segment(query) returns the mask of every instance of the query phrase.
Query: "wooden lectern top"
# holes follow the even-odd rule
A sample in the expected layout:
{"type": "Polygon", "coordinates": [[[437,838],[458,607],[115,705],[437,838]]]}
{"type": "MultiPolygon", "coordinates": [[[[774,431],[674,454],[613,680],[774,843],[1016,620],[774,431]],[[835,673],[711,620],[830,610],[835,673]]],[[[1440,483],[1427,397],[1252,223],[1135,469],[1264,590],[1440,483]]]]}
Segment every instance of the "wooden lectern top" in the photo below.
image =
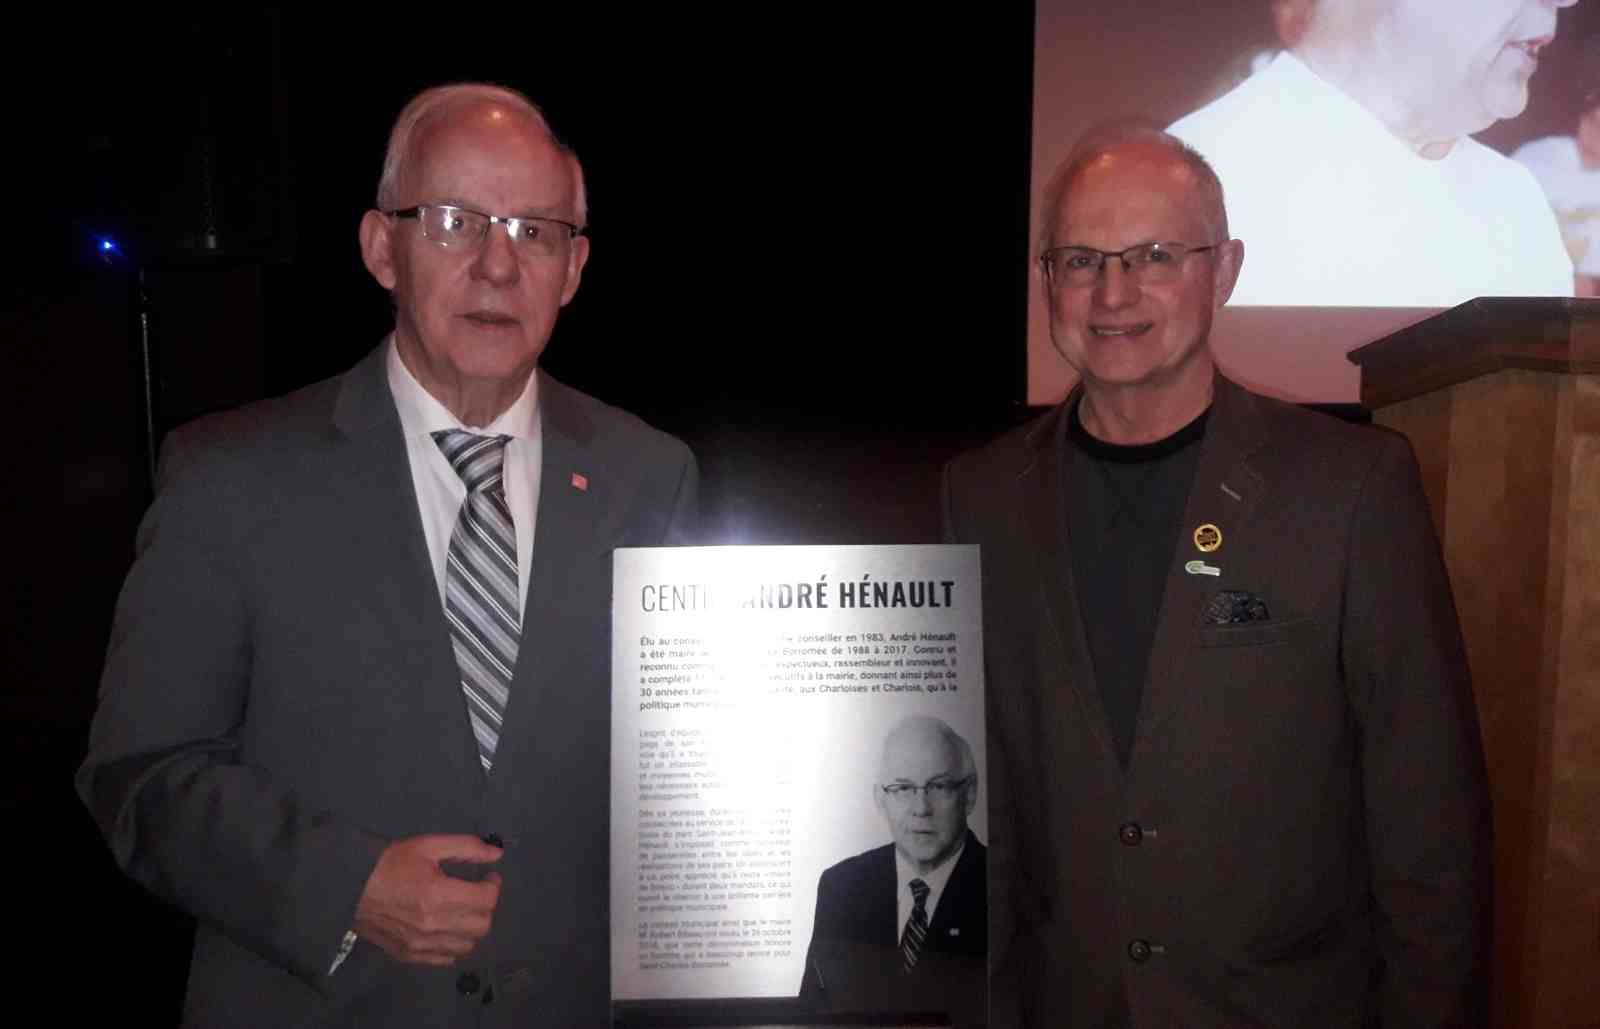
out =
{"type": "Polygon", "coordinates": [[[1600,373],[1600,299],[1479,297],[1354,350],[1347,357],[1361,368],[1361,403],[1373,410],[1504,369],[1513,368],[1568,374],[1600,373]]]}

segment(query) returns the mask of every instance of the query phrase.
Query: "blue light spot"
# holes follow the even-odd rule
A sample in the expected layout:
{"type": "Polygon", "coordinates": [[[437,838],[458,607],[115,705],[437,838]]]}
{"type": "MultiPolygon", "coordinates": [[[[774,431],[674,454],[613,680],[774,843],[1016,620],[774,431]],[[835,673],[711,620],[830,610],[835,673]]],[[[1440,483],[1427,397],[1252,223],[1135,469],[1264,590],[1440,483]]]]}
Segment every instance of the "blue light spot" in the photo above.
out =
{"type": "Polygon", "coordinates": [[[102,263],[109,265],[127,260],[127,256],[118,242],[113,237],[101,235],[92,236],[92,244],[96,255],[102,263]]]}

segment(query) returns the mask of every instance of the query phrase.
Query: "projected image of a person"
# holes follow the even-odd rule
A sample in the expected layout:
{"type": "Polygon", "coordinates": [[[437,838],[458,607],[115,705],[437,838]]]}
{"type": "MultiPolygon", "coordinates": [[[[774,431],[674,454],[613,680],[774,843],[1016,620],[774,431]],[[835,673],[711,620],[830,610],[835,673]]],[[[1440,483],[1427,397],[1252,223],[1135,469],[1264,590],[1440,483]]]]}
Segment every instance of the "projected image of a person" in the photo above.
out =
{"type": "Polygon", "coordinates": [[[800,995],[820,1007],[838,1010],[950,1012],[956,1025],[983,1021],[987,946],[987,852],[967,824],[977,798],[978,777],[971,746],[944,721],[919,715],[897,723],[885,738],[872,795],[893,842],[842,861],[824,871],[819,881],[813,933],[800,995]]]}
{"type": "Polygon", "coordinates": [[[1275,23],[1288,49],[1240,86],[1175,123],[1170,131],[1202,153],[1221,176],[1237,235],[1250,241],[1252,259],[1240,276],[1233,304],[1449,307],[1481,295],[1571,295],[1573,269],[1549,204],[1527,170],[1469,136],[1524,110],[1541,49],[1556,36],[1559,8],[1573,6],[1568,0],[1272,0],[1275,23]]]}
{"type": "Polygon", "coordinates": [[[1564,239],[1576,267],[1575,285],[1577,296],[1600,297],[1600,37],[1594,37],[1585,43],[1579,112],[1574,134],[1544,137],[1525,144],[1514,153],[1513,158],[1530,169],[1543,187],[1559,221],[1564,239]]]}

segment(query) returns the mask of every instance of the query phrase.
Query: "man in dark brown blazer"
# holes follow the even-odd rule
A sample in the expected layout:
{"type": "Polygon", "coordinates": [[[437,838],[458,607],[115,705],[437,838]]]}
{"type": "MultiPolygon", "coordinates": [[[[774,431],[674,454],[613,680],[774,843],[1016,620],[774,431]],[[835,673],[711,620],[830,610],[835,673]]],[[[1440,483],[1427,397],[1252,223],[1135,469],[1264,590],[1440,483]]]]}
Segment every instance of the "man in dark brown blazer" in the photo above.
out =
{"type": "Polygon", "coordinates": [[[983,545],[989,731],[992,1026],[1409,1027],[1483,1024],[1490,834],[1481,746],[1453,601],[1413,457],[1405,439],[1254,395],[1218,375],[1207,345],[1213,315],[1232,292],[1244,245],[1229,238],[1220,185],[1200,157],[1153,129],[1121,128],[1087,139],[1058,174],[1048,195],[1039,269],[1056,346],[1080,382],[1057,410],[948,466],[944,500],[947,537],[983,545]]]}

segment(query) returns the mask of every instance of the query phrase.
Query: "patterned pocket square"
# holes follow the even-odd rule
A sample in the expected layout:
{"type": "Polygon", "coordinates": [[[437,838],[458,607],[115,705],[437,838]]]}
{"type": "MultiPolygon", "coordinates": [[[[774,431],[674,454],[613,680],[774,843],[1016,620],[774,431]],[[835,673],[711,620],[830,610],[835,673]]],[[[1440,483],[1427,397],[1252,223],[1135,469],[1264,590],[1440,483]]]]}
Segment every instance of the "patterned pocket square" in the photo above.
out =
{"type": "Polygon", "coordinates": [[[1223,590],[1214,594],[1207,602],[1203,616],[1205,623],[1212,625],[1237,625],[1270,620],[1270,614],[1264,601],[1251,591],[1223,590]]]}

